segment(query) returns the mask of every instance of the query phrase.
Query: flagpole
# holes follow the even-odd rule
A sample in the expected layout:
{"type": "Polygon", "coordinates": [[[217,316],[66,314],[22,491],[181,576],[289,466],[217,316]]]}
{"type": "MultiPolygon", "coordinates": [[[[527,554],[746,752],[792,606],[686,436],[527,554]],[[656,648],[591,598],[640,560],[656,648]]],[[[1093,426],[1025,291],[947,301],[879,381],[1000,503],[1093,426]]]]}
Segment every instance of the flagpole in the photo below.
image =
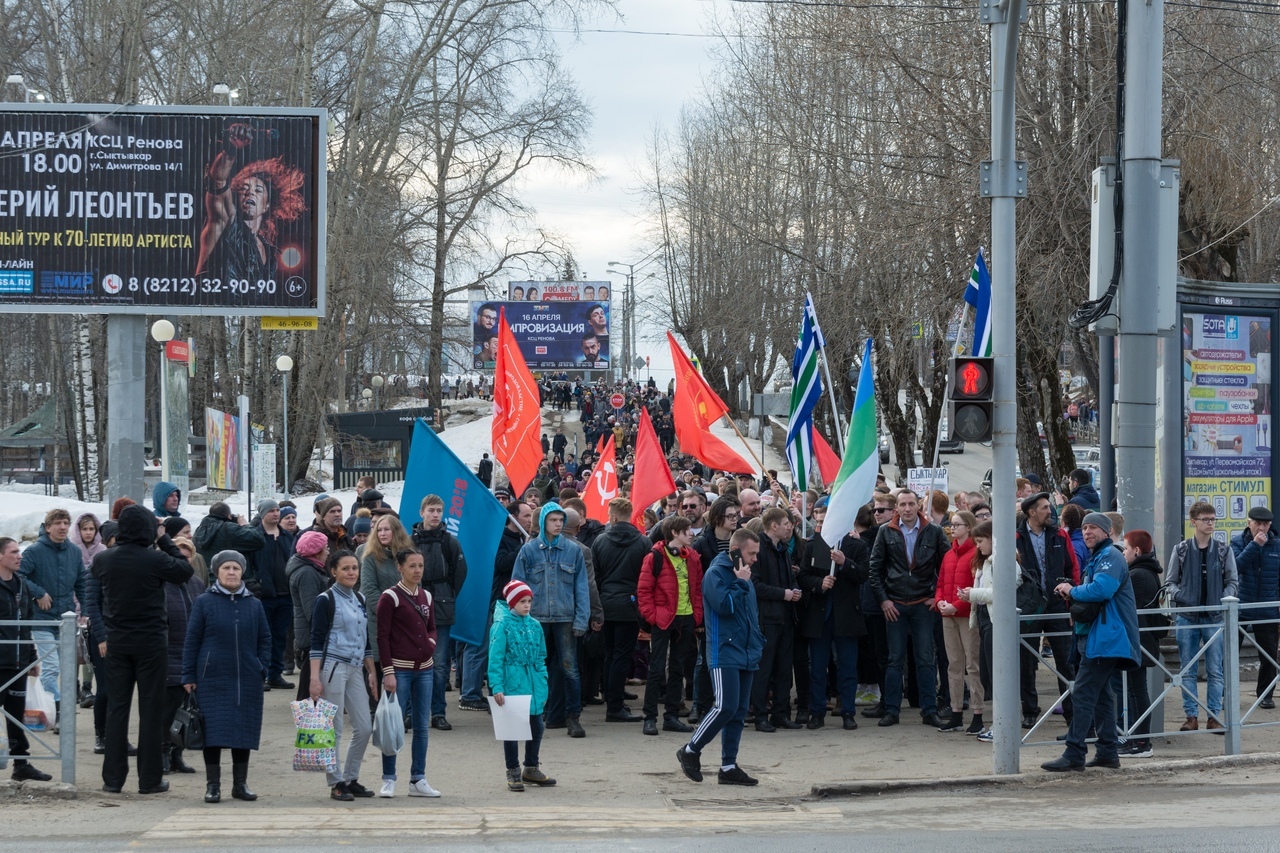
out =
{"type": "MultiPolygon", "coordinates": [[[[765,467],[759,455],[758,457],[736,424],[734,419],[729,414],[725,415],[733,429],[755,461],[760,467],[762,476],[765,471],[765,467]]],[[[761,422],[762,452],[763,454],[763,435],[765,416],[761,415],[761,422]]]]}

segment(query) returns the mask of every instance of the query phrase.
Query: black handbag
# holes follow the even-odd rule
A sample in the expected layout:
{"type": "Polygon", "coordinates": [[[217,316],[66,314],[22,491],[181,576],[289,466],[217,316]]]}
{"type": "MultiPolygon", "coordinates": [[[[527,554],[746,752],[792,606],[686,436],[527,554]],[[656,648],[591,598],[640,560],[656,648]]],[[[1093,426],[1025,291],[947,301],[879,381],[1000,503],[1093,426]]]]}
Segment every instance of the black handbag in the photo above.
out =
{"type": "Polygon", "coordinates": [[[173,745],[184,750],[200,750],[204,748],[205,735],[203,714],[198,705],[194,691],[188,693],[177,711],[169,730],[169,736],[173,745]]]}
{"type": "Polygon", "coordinates": [[[1069,609],[1070,617],[1075,624],[1090,624],[1099,618],[1104,613],[1106,602],[1086,602],[1073,600],[1069,609]]]}

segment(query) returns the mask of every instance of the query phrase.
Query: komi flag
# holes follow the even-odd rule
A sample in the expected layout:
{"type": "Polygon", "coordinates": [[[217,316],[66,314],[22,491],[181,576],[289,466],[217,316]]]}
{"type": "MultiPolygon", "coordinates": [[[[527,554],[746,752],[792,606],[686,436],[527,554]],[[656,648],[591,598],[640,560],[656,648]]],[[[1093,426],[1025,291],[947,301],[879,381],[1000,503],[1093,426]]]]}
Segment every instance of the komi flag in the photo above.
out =
{"type": "Polygon", "coordinates": [[[482,644],[489,614],[494,565],[498,545],[508,518],[507,511],[469,468],[449,448],[423,418],[415,422],[399,512],[400,519],[407,529],[421,521],[420,504],[427,494],[438,494],[444,501],[444,522],[448,531],[458,539],[467,565],[467,574],[456,600],[452,638],[476,645],[482,644]]]}
{"type": "Polygon", "coordinates": [[[991,320],[992,288],[990,275],[986,265],[982,249],[980,247],[969,278],[969,282],[964,294],[964,300],[975,308],[973,346],[970,354],[974,356],[987,357],[992,355],[991,320]]]}
{"type": "Polygon", "coordinates": [[[822,393],[819,371],[819,350],[824,343],[817,326],[816,314],[811,297],[806,295],[801,327],[792,364],[793,385],[791,395],[786,454],[792,472],[794,488],[805,489],[809,487],[809,476],[813,461],[812,433],[813,429],[813,413],[822,393]]]}
{"type": "Polygon", "coordinates": [[[859,508],[866,504],[873,496],[879,465],[874,381],[872,370],[872,340],[868,339],[865,346],[843,458],[831,495],[821,533],[824,540],[833,548],[837,548],[845,535],[852,531],[859,508]]]}

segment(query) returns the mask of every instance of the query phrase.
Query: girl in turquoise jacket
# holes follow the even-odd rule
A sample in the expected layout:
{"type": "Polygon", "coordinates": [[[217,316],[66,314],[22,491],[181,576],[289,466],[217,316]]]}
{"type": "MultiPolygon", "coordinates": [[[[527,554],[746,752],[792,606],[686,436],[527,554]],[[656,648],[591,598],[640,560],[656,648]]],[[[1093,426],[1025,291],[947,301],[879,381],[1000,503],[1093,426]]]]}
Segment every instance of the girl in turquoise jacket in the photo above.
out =
{"type": "Polygon", "coordinates": [[[523,791],[525,782],[540,786],[555,786],[556,780],[545,775],[539,768],[539,751],[544,727],[542,717],[548,694],[548,674],[545,661],[546,648],[542,625],[529,615],[532,605],[532,591],[523,581],[513,580],[503,588],[504,601],[495,602],[493,623],[490,633],[488,680],[494,703],[502,707],[507,695],[530,695],[529,719],[531,738],[525,745],[524,769],[520,767],[518,741],[504,741],[507,786],[513,792],[523,791]]]}

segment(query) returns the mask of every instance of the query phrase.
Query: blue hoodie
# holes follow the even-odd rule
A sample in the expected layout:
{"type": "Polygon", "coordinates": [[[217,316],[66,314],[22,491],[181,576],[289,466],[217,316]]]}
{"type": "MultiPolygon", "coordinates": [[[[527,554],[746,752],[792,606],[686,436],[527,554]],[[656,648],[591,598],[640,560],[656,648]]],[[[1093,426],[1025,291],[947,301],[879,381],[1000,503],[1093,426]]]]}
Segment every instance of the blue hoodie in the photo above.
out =
{"type": "Polygon", "coordinates": [[[577,543],[561,535],[549,539],[546,532],[546,522],[549,514],[565,512],[556,502],[550,502],[542,507],[539,518],[539,535],[522,546],[513,567],[512,580],[521,580],[528,584],[533,592],[533,608],[530,615],[540,623],[557,623],[572,622],[574,631],[586,632],[590,616],[590,594],[583,550],[577,543]]]}
{"type": "Polygon", "coordinates": [[[153,508],[157,517],[163,518],[172,516],[176,517],[181,515],[180,511],[171,512],[165,511],[164,504],[171,493],[178,492],[180,498],[180,491],[176,485],[169,482],[162,481],[153,486],[152,498],[153,508]]]}

